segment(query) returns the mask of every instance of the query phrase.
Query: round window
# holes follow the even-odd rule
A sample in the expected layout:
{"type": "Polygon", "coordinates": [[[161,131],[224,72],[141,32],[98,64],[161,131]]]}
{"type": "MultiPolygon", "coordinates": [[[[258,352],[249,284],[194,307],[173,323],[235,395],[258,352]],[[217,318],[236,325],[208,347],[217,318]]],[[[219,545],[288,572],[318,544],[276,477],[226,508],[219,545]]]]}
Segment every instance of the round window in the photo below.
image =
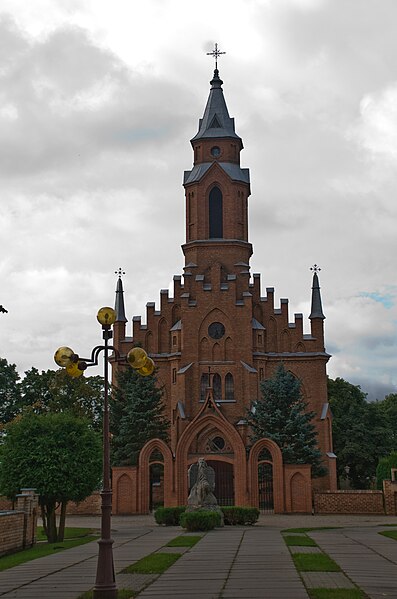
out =
{"type": "Polygon", "coordinates": [[[217,146],[215,146],[211,148],[211,155],[214,157],[219,157],[221,152],[220,148],[217,146]]]}
{"type": "Polygon", "coordinates": [[[216,437],[212,439],[212,444],[214,449],[217,450],[223,450],[225,446],[225,441],[222,437],[218,436],[216,436],[216,437]]]}
{"type": "Polygon", "coordinates": [[[220,339],[224,336],[225,332],[225,328],[223,324],[219,322],[214,322],[209,325],[208,329],[208,333],[211,338],[216,339],[220,339]]]}

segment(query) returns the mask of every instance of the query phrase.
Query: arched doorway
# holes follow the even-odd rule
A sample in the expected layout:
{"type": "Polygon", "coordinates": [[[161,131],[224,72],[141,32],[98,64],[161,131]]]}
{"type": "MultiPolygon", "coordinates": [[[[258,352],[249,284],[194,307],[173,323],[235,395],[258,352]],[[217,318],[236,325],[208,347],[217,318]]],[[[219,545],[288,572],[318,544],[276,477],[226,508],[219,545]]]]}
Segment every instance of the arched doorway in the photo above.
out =
{"type": "Polygon", "coordinates": [[[215,470],[215,487],[214,494],[220,506],[230,506],[234,505],[234,469],[233,464],[224,461],[207,459],[207,464],[215,470]]]}
{"type": "Polygon", "coordinates": [[[149,510],[152,511],[164,505],[164,459],[162,453],[158,450],[154,450],[150,456],[149,461],[149,510]]]}
{"type": "Polygon", "coordinates": [[[273,477],[273,467],[271,454],[268,449],[264,448],[261,451],[258,457],[258,484],[259,506],[260,511],[265,514],[274,513],[273,477]]]}

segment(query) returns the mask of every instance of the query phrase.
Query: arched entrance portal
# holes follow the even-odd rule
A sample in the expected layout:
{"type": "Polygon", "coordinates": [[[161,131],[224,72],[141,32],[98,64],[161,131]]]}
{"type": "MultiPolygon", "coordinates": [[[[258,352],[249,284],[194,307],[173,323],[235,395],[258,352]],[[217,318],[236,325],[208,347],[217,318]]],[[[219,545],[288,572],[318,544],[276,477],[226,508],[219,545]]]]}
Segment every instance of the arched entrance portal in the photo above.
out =
{"type": "Polygon", "coordinates": [[[215,487],[214,494],[220,506],[230,506],[234,505],[234,471],[233,464],[224,461],[207,459],[207,464],[215,470],[215,487]]]}

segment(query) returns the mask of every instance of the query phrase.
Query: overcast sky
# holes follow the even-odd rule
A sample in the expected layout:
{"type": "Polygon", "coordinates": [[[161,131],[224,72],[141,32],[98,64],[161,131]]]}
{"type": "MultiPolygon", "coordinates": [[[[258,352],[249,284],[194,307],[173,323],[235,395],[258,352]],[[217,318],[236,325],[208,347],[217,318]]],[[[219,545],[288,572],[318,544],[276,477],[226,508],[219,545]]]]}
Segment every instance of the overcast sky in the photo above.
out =
{"type": "Polygon", "coordinates": [[[0,301],[9,311],[0,315],[0,355],[16,365],[21,374],[33,365],[40,369],[55,368],[53,353],[59,345],[68,345],[83,356],[102,339],[95,312],[103,305],[113,305],[117,268],[123,267],[127,318],[144,313],[147,301],[159,302],[159,294],[183,268],[184,216],[183,171],[192,168],[191,138],[196,132],[208,95],[214,60],[206,55],[216,41],[224,52],[218,64],[230,115],[235,117],[237,133],[243,138],[242,166],[251,168],[250,239],[254,247],[251,272],[261,272],[263,289],[274,286],[277,299],[289,297],[291,322],[296,311],[304,313],[305,333],[309,332],[311,265],[320,264],[327,351],[332,354],[327,372],[362,386],[372,400],[397,391],[397,201],[397,4],[396,0],[114,0],[0,0],[0,301]]]}

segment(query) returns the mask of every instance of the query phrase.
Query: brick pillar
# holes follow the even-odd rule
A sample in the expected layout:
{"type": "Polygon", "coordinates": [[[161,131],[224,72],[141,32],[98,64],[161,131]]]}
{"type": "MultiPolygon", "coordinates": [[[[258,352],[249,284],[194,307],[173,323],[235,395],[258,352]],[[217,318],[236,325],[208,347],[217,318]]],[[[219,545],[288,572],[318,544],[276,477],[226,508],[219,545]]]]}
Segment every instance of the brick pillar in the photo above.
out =
{"type": "Polygon", "coordinates": [[[397,516],[397,481],[387,480],[383,480],[383,486],[384,502],[386,515],[392,515],[397,516]]]}
{"type": "Polygon", "coordinates": [[[28,488],[30,489],[21,489],[21,493],[16,496],[17,501],[16,510],[24,512],[23,548],[30,547],[36,542],[36,536],[38,505],[38,496],[35,492],[35,489],[28,488]]]}

